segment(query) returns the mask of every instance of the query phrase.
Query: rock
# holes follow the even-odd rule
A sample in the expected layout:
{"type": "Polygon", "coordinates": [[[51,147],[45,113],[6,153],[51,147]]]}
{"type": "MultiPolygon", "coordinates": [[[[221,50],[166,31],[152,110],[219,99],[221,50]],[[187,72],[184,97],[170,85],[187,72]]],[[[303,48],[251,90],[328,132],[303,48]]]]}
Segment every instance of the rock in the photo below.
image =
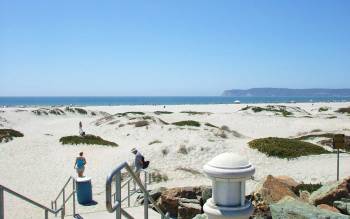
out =
{"type": "Polygon", "coordinates": [[[333,205],[333,202],[342,198],[350,198],[350,193],[349,195],[350,189],[350,176],[342,181],[328,184],[326,184],[316,191],[311,194],[309,203],[316,205],[325,204],[329,205],[333,205]]]}
{"type": "Polygon", "coordinates": [[[344,218],[349,219],[349,217],[345,215],[337,213],[331,211],[318,208],[312,205],[295,199],[287,196],[281,200],[277,203],[270,205],[270,207],[272,218],[276,218],[291,219],[300,218],[304,219],[311,218],[319,218],[342,219],[344,218]]]}
{"type": "Polygon", "coordinates": [[[321,204],[321,205],[316,206],[321,209],[328,210],[336,213],[340,213],[340,211],[336,208],[325,204],[321,204]]]}
{"type": "Polygon", "coordinates": [[[343,198],[339,201],[334,201],[333,206],[340,210],[341,212],[345,214],[350,215],[350,201],[349,199],[345,199],[343,198]]]}
{"type": "Polygon", "coordinates": [[[287,184],[284,182],[270,175],[269,175],[264,182],[257,192],[261,197],[261,199],[265,201],[267,205],[268,204],[276,203],[277,202],[286,196],[289,196],[294,198],[298,198],[296,194],[293,192],[292,187],[287,184]]]}
{"type": "Polygon", "coordinates": [[[276,176],[275,178],[280,181],[284,183],[288,186],[293,190],[294,190],[294,188],[298,186],[300,183],[297,182],[292,178],[288,176],[276,176]]]}
{"type": "MultiPolygon", "coordinates": [[[[201,202],[198,203],[200,196],[202,193],[202,187],[177,187],[179,188],[175,188],[169,189],[163,192],[162,193],[158,201],[158,205],[164,212],[168,212],[169,213],[171,217],[177,217],[180,204],[182,208],[186,208],[187,206],[194,207],[189,205],[184,205],[187,204],[198,204],[201,210],[201,202]],[[186,202],[184,203],[180,202],[182,201],[186,202]]],[[[187,213],[186,209],[182,209],[183,214],[187,213]]],[[[188,211],[192,211],[193,210],[188,210],[188,211]]]]}
{"type": "Polygon", "coordinates": [[[192,219],[208,219],[207,215],[205,214],[198,214],[192,219]]]}
{"type": "Polygon", "coordinates": [[[179,205],[177,218],[180,219],[191,219],[197,215],[203,213],[201,209],[202,208],[200,204],[190,203],[180,203],[179,205]]]}
{"type": "Polygon", "coordinates": [[[310,193],[307,191],[300,191],[299,197],[301,201],[308,202],[309,202],[310,197],[310,193]]]}
{"type": "MultiPolygon", "coordinates": [[[[150,198],[151,196],[153,200],[157,201],[161,195],[166,189],[165,187],[159,187],[159,188],[152,190],[149,192],[150,198]]],[[[136,202],[140,204],[143,204],[144,202],[144,195],[143,193],[141,194],[136,198],[136,202]]]]}
{"type": "Polygon", "coordinates": [[[201,188],[202,190],[201,196],[202,198],[204,204],[208,199],[212,197],[212,188],[210,187],[203,187],[201,188]]]}

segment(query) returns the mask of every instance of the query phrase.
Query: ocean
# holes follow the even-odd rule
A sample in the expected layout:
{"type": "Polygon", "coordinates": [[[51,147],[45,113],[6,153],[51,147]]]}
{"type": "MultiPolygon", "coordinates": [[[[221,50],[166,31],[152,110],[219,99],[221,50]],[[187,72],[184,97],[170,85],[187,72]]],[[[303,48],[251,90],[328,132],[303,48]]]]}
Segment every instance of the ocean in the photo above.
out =
{"type": "Polygon", "coordinates": [[[143,96],[135,96],[131,97],[0,97],[0,106],[62,106],[66,105],[87,106],[104,106],[127,105],[174,105],[197,104],[231,104],[238,100],[239,102],[244,104],[255,103],[282,103],[295,102],[299,103],[312,102],[350,102],[350,97],[233,97],[211,96],[143,96]]]}

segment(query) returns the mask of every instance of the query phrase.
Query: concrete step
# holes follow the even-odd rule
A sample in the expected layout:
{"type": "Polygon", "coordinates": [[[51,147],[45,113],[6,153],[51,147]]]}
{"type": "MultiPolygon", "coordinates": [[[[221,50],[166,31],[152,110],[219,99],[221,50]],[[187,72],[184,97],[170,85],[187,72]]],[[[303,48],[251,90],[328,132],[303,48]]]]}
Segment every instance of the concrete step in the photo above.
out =
{"type": "MultiPolygon", "coordinates": [[[[114,219],[116,218],[115,213],[110,213],[106,211],[100,211],[96,212],[92,212],[79,214],[75,217],[71,217],[71,218],[80,219],[114,219]]],[[[144,218],[144,208],[143,206],[140,206],[136,207],[132,207],[123,209],[136,219],[140,219],[144,218]]],[[[148,218],[151,219],[160,219],[161,217],[161,215],[157,212],[151,209],[149,209],[149,213],[148,218]]],[[[124,218],[123,215],[122,218],[124,218]]]]}

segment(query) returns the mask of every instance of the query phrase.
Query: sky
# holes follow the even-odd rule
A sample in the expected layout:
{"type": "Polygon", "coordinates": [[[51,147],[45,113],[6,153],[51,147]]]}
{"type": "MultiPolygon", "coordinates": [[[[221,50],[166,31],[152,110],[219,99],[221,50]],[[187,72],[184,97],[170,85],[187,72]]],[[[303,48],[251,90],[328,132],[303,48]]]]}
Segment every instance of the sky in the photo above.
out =
{"type": "Polygon", "coordinates": [[[350,64],[350,1],[346,0],[217,0],[146,0],[142,1],[126,0],[122,1],[86,0],[0,0],[0,96],[216,96],[228,89],[244,89],[256,87],[319,88],[349,88],[350,64]]]}

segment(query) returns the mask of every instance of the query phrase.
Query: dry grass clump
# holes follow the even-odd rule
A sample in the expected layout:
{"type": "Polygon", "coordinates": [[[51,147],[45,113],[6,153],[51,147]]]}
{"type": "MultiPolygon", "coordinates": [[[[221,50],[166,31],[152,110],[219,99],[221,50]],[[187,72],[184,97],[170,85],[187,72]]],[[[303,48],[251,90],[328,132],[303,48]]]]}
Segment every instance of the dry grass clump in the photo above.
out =
{"type": "Polygon", "coordinates": [[[151,178],[153,182],[159,183],[163,181],[165,182],[169,180],[168,176],[164,173],[161,173],[160,171],[156,171],[151,173],[151,178]]]}
{"type": "Polygon", "coordinates": [[[285,117],[292,116],[293,114],[292,112],[288,111],[286,106],[279,105],[275,106],[271,105],[269,105],[265,107],[253,106],[247,106],[241,109],[241,111],[245,111],[250,109],[255,113],[263,112],[264,111],[269,112],[273,112],[277,115],[281,115],[285,117]]]}
{"type": "Polygon", "coordinates": [[[161,151],[162,155],[165,156],[169,153],[169,152],[168,148],[163,148],[161,151]]]}
{"type": "Polygon", "coordinates": [[[163,142],[159,140],[155,140],[151,142],[147,145],[158,144],[163,142]]]}
{"type": "Polygon", "coordinates": [[[134,123],[135,127],[139,127],[148,126],[149,124],[149,122],[145,120],[140,120],[142,121],[138,121],[134,123]]]}
{"type": "Polygon", "coordinates": [[[199,175],[203,174],[199,171],[192,168],[182,167],[178,167],[174,170],[177,170],[182,171],[190,173],[194,175],[199,175]]]}
{"type": "Polygon", "coordinates": [[[180,145],[178,148],[177,153],[178,153],[182,154],[187,155],[189,151],[188,150],[185,145],[180,145]]]}
{"type": "Polygon", "coordinates": [[[166,111],[156,111],[153,113],[157,115],[166,114],[171,114],[174,112],[166,111]]]}
{"type": "Polygon", "coordinates": [[[189,111],[182,111],[179,113],[184,113],[190,115],[209,115],[212,113],[207,112],[203,112],[189,111]]]}
{"type": "Polygon", "coordinates": [[[205,123],[206,126],[214,128],[219,128],[219,127],[214,125],[210,123],[205,123]]]}
{"type": "Polygon", "coordinates": [[[221,131],[217,133],[216,132],[215,136],[220,137],[224,139],[227,139],[228,138],[227,134],[223,131],[221,131]]]}

